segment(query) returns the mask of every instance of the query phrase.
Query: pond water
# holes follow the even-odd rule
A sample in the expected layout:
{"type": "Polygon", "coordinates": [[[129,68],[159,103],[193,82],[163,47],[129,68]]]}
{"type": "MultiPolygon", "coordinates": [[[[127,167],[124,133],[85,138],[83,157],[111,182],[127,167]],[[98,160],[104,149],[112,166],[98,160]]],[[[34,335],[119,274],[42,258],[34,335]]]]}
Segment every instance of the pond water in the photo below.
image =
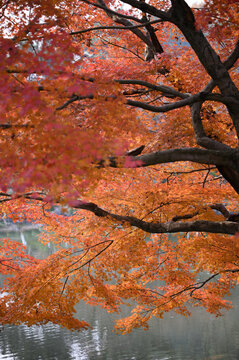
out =
{"type": "MultiPolygon", "coordinates": [[[[127,335],[118,335],[113,331],[114,323],[114,316],[97,307],[91,307],[83,303],[79,305],[77,310],[81,318],[91,323],[92,329],[80,332],[71,332],[58,326],[50,324],[39,327],[34,326],[30,328],[23,326],[5,326],[0,333],[0,359],[15,360],[116,360],[164,360],[168,359],[179,360],[239,360],[239,290],[235,289],[231,297],[234,305],[233,309],[225,313],[224,317],[216,318],[208,314],[202,309],[193,309],[192,317],[186,318],[170,313],[163,319],[155,319],[150,322],[150,327],[148,331],[138,329],[127,335]]],[[[9,234],[7,236],[26,243],[30,253],[42,257],[55,250],[50,247],[45,247],[37,242],[37,232],[31,230],[30,232],[9,234]]],[[[120,316],[126,316],[126,311],[120,316]]]]}

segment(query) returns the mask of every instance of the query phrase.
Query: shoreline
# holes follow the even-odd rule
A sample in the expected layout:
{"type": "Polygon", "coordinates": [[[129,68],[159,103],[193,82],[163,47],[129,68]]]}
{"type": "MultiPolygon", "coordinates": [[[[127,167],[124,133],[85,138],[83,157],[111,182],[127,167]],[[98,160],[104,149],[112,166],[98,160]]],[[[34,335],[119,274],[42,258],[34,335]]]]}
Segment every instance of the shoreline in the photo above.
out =
{"type": "Polygon", "coordinates": [[[23,224],[25,225],[17,224],[12,224],[8,226],[1,226],[0,224],[0,233],[15,232],[20,232],[32,230],[41,230],[39,229],[43,226],[40,224],[23,224]]]}

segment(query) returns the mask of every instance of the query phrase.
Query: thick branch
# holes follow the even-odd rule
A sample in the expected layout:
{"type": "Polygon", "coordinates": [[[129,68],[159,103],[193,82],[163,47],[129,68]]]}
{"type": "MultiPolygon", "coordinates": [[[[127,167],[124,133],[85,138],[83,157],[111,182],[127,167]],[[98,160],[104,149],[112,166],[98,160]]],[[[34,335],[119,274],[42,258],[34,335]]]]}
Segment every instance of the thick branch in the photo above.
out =
{"type": "Polygon", "coordinates": [[[165,21],[171,21],[171,16],[169,13],[169,12],[162,11],[158,9],[153,6],[146,3],[146,2],[135,0],[121,0],[122,2],[132,6],[132,7],[140,10],[144,13],[146,13],[157,17],[165,21]]]}
{"type": "MultiPolygon", "coordinates": [[[[225,62],[223,63],[226,69],[229,70],[232,68],[238,59],[239,57],[239,40],[238,40],[233,51],[229,56],[225,62]]],[[[205,87],[202,92],[209,93],[215,88],[216,84],[214,80],[212,79],[205,87]]]]}
{"type": "Polygon", "coordinates": [[[126,27],[139,38],[147,45],[151,48],[153,47],[151,42],[149,38],[138,28],[133,27],[132,23],[129,21],[125,19],[119,18],[121,17],[117,18],[114,17],[114,21],[123,25],[126,27]]]}
{"type": "Polygon", "coordinates": [[[231,166],[229,164],[225,166],[221,166],[219,165],[217,166],[218,170],[221,174],[228,182],[234,189],[239,195],[239,167],[237,162],[237,168],[231,168],[231,166]]]}
{"type": "MultiPolygon", "coordinates": [[[[168,233],[191,232],[201,232],[214,233],[229,234],[233,235],[239,232],[239,223],[232,221],[222,221],[220,222],[203,220],[199,220],[188,222],[177,222],[173,221],[161,222],[148,222],[137,218],[133,216],[127,216],[115,214],[101,208],[96,205],[95,203],[78,200],[73,200],[68,205],[72,208],[76,209],[85,210],[94,213],[97,217],[108,218],[123,223],[127,223],[132,226],[136,227],[148,233],[168,233]]],[[[40,201],[45,202],[44,197],[39,194],[33,194],[29,193],[20,195],[16,198],[23,198],[36,201],[40,201]]],[[[9,194],[5,193],[1,193],[2,196],[6,196],[7,198],[1,201],[8,201],[15,200],[9,194]]],[[[175,219],[179,221],[179,218],[175,219]]]]}
{"type": "MultiPolygon", "coordinates": [[[[239,91],[232,80],[226,68],[204,35],[201,30],[197,30],[195,25],[194,18],[192,11],[184,0],[171,0],[172,4],[172,8],[170,9],[171,17],[171,22],[175,24],[182,32],[194,51],[207,72],[215,82],[224,96],[234,97],[236,101],[239,100],[239,91]]],[[[228,111],[232,119],[238,136],[239,136],[239,123],[238,104],[227,104],[228,111]]]]}
{"type": "Polygon", "coordinates": [[[194,148],[181,148],[177,149],[172,149],[161,151],[154,152],[136,157],[131,159],[133,160],[142,162],[142,166],[147,166],[159,164],[166,163],[181,161],[190,161],[203,164],[223,165],[227,164],[233,167],[235,166],[234,159],[231,157],[235,154],[237,154],[237,150],[231,151],[221,151],[223,152],[218,151],[202,149],[194,148]]]}
{"type": "MultiPolygon", "coordinates": [[[[205,132],[203,126],[200,112],[201,112],[202,101],[191,105],[192,122],[194,129],[195,136],[197,144],[205,148],[217,150],[221,150],[225,149],[226,151],[230,148],[228,146],[208,137],[205,132]]],[[[235,63],[239,57],[239,41],[238,41],[233,51],[228,58],[224,63],[224,65],[228,71],[235,63]]],[[[213,89],[216,85],[215,81],[211,80],[205,87],[201,93],[209,94],[213,89]]]]}
{"type": "Polygon", "coordinates": [[[173,0],[172,3],[173,5],[171,9],[171,21],[181,30],[198,57],[205,69],[212,78],[216,83],[221,91],[223,95],[230,96],[239,96],[239,92],[229,75],[227,70],[222,62],[205,37],[201,30],[196,29],[194,21],[189,21],[189,17],[194,17],[191,10],[184,0],[173,0]]]}
{"type": "MultiPolygon", "coordinates": [[[[183,149],[175,149],[156,152],[135,157],[132,158],[132,161],[135,161],[136,166],[147,166],[165,163],[180,161],[190,161],[198,163],[205,164],[216,165],[219,171],[222,175],[230,184],[239,195],[239,160],[238,158],[239,154],[238,150],[224,150],[220,151],[192,148],[185,148],[183,149]]],[[[114,160],[111,165],[113,167],[117,167],[117,161],[114,160]]]]}
{"type": "Polygon", "coordinates": [[[183,93],[182,93],[171,87],[164,85],[158,85],[150,83],[146,81],[141,80],[129,79],[119,79],[114,81],[121,84],[132,85],[139,85],[144,86],[150,89],[161,92],[164,96],[170,95],[170,97],[178,97],[184,99],[188,98],[191,95],[183,93]]]}
{"type": "Polygon", "coordinates": [[[220,142],[210,138],[205,133],[200,113],[201,109],[202,102],[197,102],[190,106],[191,111],[193,128],[194,128],[194,132],[197,144],[207,149],[217,150],[222,151],[227,151],[231,149],[228,145],[221,143],[220,142]]]}
{"type": "Polygon", "coordinates": [[[234,234],[239,231],[239,224],[234,222],[227,221],[217,222],[202,220],[198,220],[190,222],[177,222],[173,221],[161,223],[162,222],[147,222],[137,218],[133,216],[126,216],[114,214],[100,208],[96,204],[92,203],[85,203],[81,201],[76,201],[72,206],[73,208],[85,210],[89,211],[93,213],[99,217],[107,217],[113,220],[116,220],[120,222],[127,223],[149,233],[167,233],[190,232],[207,232],[211,233],[234,234]]]}
{"type": "MultiPolygon", "coordinates": [[[[171,149],[162,151],[158,151],[145,154],[138,156],[132,156],[131,158],[132,166],[137,167],[145,167],[160,164],[182,161],[189,161],[197,163],[213,165],[219,166],[223,166],[227,165],[232,167],[236,166],[235,158],[239,155],[237,150],[235,149],[228,151],[219,151],[203,149],[193,148],[179,148],[177,149],[171,149]]],[[[111,157],[105,160],[101,160],[97,165],[99,168],[108,166],[113,167],[124,167],[121,162],[125,159],[121,157],[111,157]]]]}
{"type": "MultiPolygon", "coordinates": [[[[152,45],[151,49],[147,48],[149,49],[146,48],[146,55],[145,60],[147,61],[151,61],[154,57],[154,56],[158,54],[162,54],[164,51],[161,44],[160,43],[155,32],[155,30],[151,24],[146,24],[145,27],[147,31],[147,36],[151,41],[152,45]]],[[[148,18],[147,17],[145,13],[142,18],[143,20],[147,21],[148,18]]]]}
{"type": "Polygon", "coordinates": [[[129,19],[137,22],[142,23],[142,20],[137,18],[136,17],[123,14],[117,12],[109,8],[105,8],[107,7],[104,5],[103,6],[99,4],[90,2],[91,1],[85,0],[80,0],[83,2],[91,6],[105,10],[107,9],[107,11],[113,15],[118,16],[122,18],[129,19]]]}
{"type": "Polygon", "coordinates": [[[200,93],[193,95],[179,101],[160,106],[153,106],[139,101],[127,100],[127,104],[136,107],[144,109],[150,111],[159,113],[163,113],[166,112],[186,106],[198,102],[202,100],[208,100],[220,102],[225,103],[235,103],[239,108],[239,100],[238,102],[232,98],[230,97],[226,97],[222,96],[219,94],[209,94],[200,93]]]}
{"type": "MultiPolygon", "coordinates": [[[[201,103],[199,102],[192,105],[191,107],[192,121],[197,144],[205,148],[210,149],[222,151],[230,151],[230,147],[226,145],[208,137],[205,132],[203,126],[200,112],[201,108],[201,103]]],[[[224,165],[217,164],[218,170],[221,174],[230,184],[239,195],[239,164],[237,160],[233,169],[229,163],[224,165]]]]}
{"type": "MultiPolygon", "coordinates": [[[[120,15],[116,16],[115,15],[113,16],[110,10],[106,5],[104,1],[105,0],[98,0],[98,2],[107,15],[115,22],[125,26],[126,27],[138,37],[146,44],[151,48],[153,48],[152,42],[150,40],[138,27],[134,27],[132,23],[133,22],[131,22],[125,18],[121,17],[120,15]]],[[[145,19],[144,18],[141,22],[145,23],[145,19]]]]}
{"type": "Polygon", "coordinates": [[[239,40],[238,40],[233,51],[229,56],[225,62],[224,61],[224,65],[228,71],[234,64],[235,64],[239,57],[239,40]]]}

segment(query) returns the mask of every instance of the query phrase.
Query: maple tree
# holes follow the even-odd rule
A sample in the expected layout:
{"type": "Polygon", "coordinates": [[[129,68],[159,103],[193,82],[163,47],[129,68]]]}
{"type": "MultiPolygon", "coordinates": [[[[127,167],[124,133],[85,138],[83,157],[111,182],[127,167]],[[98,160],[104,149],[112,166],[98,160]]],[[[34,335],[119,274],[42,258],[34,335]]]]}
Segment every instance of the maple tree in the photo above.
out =
{"type": "Polygon", "coordinates": [[[26,254],[24,246],[9,239],[1,240],[0,271],[7,278],[1,290],[0,311],[1,324],[41,324],[50,321],[72,329],[88,328],[89,324],[74,317],[74,307],[80,300],[117,312],[123,303],[130,303],[133,309],[130,317],[116,321],[117,331],[126,332],[141,326],[146,327],[151,316],[162,317],[164,313],[173,310],[184,315],[189,315],[188,306],[203,306],[210,312],[218,315],[231,304],[223,299],[238,282],[239,262],[239,222],[238,205],[239,183],[239,154],[238,150],[239,116],[238,64],[239,52],[239,12],[237,0],[206,0],[201,7],[191,9],[184,0],[152,0],[148,2],[136,0],[64,0],[60,1],[30,0],[1,1],[0,60],[1,111],[0,128],[0,215],[16,221],[27,220],[45,225],[38,240],[46,244],[53,241],[58,250],[46,259],[40,260],[26,254]],[[57,215],[51,208],[56,205],[61,206],[62,215],[57,215]]]}

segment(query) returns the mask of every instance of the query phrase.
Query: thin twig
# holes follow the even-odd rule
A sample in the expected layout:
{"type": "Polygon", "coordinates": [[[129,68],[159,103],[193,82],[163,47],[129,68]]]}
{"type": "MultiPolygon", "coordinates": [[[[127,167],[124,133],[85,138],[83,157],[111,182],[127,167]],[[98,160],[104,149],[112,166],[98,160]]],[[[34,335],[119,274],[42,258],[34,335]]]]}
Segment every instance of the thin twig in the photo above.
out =
{"type": "Polygon", "coordinates": [[[146,26],[146,25],[158,23],[163,21],[159,19],[156,20],[150,21],[138,25],[126,26],[116,26],[118,25],[112,26],[99,26],[91,28],[75,31],[70,32],[70,35],[76,35],[92,31],[101,30],[125,30],[134,29],[146,26]]]}
{"type": "Polygon", "coordinates": [[[60,299],[62,295],[63,295],[65,287],[69,278],[69,276],[67,276],[64,283],[62,291],[60,295],[60,299]]]}
{"type": "Polygon", "coordinates": [[[204,188],[205,186],[205,184],[210,173],[210,171],[209,169],[204,179],[202,187],[204,188]]]}
{"type": "Polygon", "coordinates": [[[143,58],[139,55],[133,51],[129,49],[124,46],[119,45],[111,42],[105,39],[102,39],[102,37],[98,36],[101,40],[102,42],[106,42],[108,44],[122,49],[131,53],[137,57],[141,60],[145,62],[145,59],[143,58]]]}

